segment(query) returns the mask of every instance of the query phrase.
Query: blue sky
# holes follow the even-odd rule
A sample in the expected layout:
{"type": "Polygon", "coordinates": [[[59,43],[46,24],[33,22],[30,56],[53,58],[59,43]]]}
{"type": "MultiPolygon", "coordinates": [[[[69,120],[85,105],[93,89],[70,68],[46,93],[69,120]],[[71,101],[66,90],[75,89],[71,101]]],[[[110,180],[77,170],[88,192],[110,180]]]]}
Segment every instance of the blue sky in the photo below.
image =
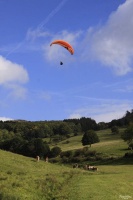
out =
{"type": "Polygon", "coordinates": [[[114,119],[121,118],[127,110],[133,109],[133,17],[132,13],[133,7],[133,0],[51,0],[47,1],[41,0],[0,0],[0,90],[0,120],[15,119],[21,119],[34,121],[41,120],[61,120],[71,118],[90,117],[98,122],[108,122],[114,119]],[[56,44],[50,47],[50,43],[56,39],[63,39],[70,43],[74,49],[74,55],[72,55],[65,49],[56,44]],[[59,61],[64,61],[62,67],[59,61]]]}

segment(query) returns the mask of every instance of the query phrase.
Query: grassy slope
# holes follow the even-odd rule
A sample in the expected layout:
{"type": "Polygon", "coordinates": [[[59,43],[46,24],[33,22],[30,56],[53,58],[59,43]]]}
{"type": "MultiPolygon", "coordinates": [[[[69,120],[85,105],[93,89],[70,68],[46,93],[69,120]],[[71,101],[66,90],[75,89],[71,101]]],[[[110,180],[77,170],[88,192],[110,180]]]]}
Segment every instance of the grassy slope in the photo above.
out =
{"type": "MultiPolygon", "coordinates": [[[[89,200],[87,199],[96,200],[104,200],[102,199],[115,200],[124,198],[128,197],[133,200],[133,194],[132,190],[133,184],[132,180],[133,174],[132,165],[102,165],[98,166],[99,170],[98,172],[92,172],[86,171],[82,169],[72,169],[72,167],[67,167],[62,165],[58,165],[47,163],[43,161],[37,162],[34,159],[11,153],[0,150],[0,200],[46,200],[50,200],[54,199],[63,200],[89,200]]],[[[126,152],[127,145],[121,140],[119,135],[111,135],[110,131],[99,131],[98,134],[100,138],[100,143],[92,145],[92,148],[104,153],[112,154],[117,155],[122,155],[126,152]]],[[[60,143],[61,148],[64,150],[82,148],[81,142],[81,136],[69,138],[70,142],[68,144],[64,144],[60,143]]]]}
{"type": "Polygon", "coordinates": [[[69,175],[70,169],[64,166],[52,165],[54,164],[47,163],[43,161],[37,162],[34,159],[15,154],[8,152],[0,151],[0,199],[5,199],[6,200],[10,199],[12,200],[25,199],[32,200],[49,199],[51,200],[53,194],[54,196],[58,195],[58,190],[60,189],[61,185],[65,185],[66,180],[70,178],[70,173],[69,175]]]}
{"type": "MultiPolygon", "coordinates": [[[[120,134],[122,133],[120,133],[116,135],[111,133],[111,132],[108,128],[108,130],[97,131],[97,135],[99,136],[100,140],[100,142],[92,145],[91,150],[97,150],[95,151],[99,152],[109,155],[113,155],[120,156],[125,155],[123,154],[127,152],[127,144],[121,139],[120,134]]],[[[65,141],[60,142],[56,145],[59,146],[64,151],[76,149],[81,148],[83,148],[81,141],[82,137],[82,135],[78,136],[72,137],[66,140],[66,141],[70,141],[68,142],[70,143],[64,144],[65,141]]]]}

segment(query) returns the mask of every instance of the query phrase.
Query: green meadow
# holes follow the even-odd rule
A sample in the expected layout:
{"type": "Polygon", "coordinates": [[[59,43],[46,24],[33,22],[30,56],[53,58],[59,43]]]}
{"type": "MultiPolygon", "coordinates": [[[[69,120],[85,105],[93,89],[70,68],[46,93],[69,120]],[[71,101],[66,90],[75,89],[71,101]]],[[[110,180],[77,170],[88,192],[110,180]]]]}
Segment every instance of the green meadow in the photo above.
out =
{"type": "MultiPolygon", "coordinates": [[[[114,156],[118,157],[118,161],[114,162],[106,163],[94,163],[98,167],[98,171],[93,172],[91,171],[87,171],[82,168],[72,168],[72,165],[55,164],[41,160],[38,163],[34,158],[30,158],[4,151],[0,150],[0,200],[56,200],[99,200],[103,200],[105,199],[110,200],[129,199],[129,200],[133,199],[133,168],[131,160],[127,159],[128,160],[124,159],[124,163],[119,161],[119,157],[123,156],[127,151],[127,144],[120,139],[120,134],[114,135],[108,130],[106,130],[97,132],[100,138],[100,142],[92,145],[91,149],[95,150],[106,155],[114,156]]],[[[84,147],[81,144],[81,136],[77,136],[67,139],[69,140],[68,144],[63,141],[57,144],[57,145],[61,147],[63,151],[76,149],[84,147]]]]}
{"type": "MultiPolygon", "coordinates": [[[[120,135],[123,130],[123,128],[119,134],[112,134],[110,129],[105,129],[107,130],[98,131],[96,132],[100,139],[100,142],[98,143],[93,144],[90,149],[92,150],[96,150],[97,152],[102,153],[106,155],[122,156],[124,153],[128,152],[127,148],[127,144],[122,140],[120,135]]],[[[72,150],[76,149],[83,148],[81,141],[82,137],[82,135],[77,136],[71,137],[70,138],[64,141],[57,143],[57,147],[58,146],[64,151],[72,150]]]]}

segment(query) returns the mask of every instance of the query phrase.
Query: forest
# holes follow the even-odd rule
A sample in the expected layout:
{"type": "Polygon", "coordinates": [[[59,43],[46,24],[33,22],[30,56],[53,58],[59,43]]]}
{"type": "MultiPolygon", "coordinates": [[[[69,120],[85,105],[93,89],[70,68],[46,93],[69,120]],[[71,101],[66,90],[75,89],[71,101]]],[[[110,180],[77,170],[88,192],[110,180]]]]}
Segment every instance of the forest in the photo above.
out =
{"type": "MultiPolygon", "coordinates": [[[[38,155],[44,158],[48,156],[51,157],[56,157],[60,152],[61,154],[61,150],[60,148],[55,146],[51,150],[49,146],[53,141],[54,143],[65,140],[68,138],[73,137],[79,135],[83,135],[88,131],[96,131],[100,130],[111,129],[113,130],[114,127],[125,128],[129,126],[129,124],[133,122],[133,110],[130,111],[127,111],[125,115],[123,117],[119,119],[115,119],[108,123],[103,122],[97,123],[94,119],[88,118],[83,117],[79,119],[65,119],[61,121],[28,121],[22,120],[4,121],[6,122],[0,121],[0,149],[8,151],[30,157],[35,157],[38,155]]],[[[100,141],[97,137],[96,141],[92,142],[93,143],[100,141]]],[[[90,144],[91,146],[91,143],[87,143],[90,144]]]]}

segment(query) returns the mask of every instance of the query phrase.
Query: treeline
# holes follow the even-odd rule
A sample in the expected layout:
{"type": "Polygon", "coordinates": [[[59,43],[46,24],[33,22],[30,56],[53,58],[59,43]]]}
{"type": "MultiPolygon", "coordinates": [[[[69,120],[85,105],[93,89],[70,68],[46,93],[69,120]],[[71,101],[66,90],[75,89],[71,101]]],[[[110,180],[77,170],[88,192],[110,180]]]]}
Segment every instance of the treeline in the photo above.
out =
{"type": "Polygon", "coordinates": [[[105,123],[107,122],[102,122],[96,123],[95,120],[88,118],[82,117],[84,118],[76,119],[69,119],[63,120],[67,122],[72,122],[76,125],[80,124],[82,131],[91,130],[89,129],[96,130],[101,130],[114,127],[115,126],[121,127],[125,127],[129,125],[129,124],[133,122],[133,109],[130,111],[126,111],[126,114],[121,118],[112,120],[111,122],[105,123]]]}
{"type": "MultiPolygon", "coordinates": [[[[49,144],[52,142],[56,143],[70,137],[83,134],[87,131],[90,130],[95,130],[93,131],[101,130],[109,128],[111,128],[114,126],[123,127],[128,126],[132,121],[133,123],[133,109],[131,112],[127,111],[125,115],[120,119],[110,121],[112,122],[106,123],[104,122],[96,123],[96,121],[90,118],[87,118],[83,117],[79,119],[65,119],[62,121],[36,121],[36,122],[20,120],[8,121],[2,122],[4,121],[0,121],[0,149],[2,149],[27,156],[36,157],[34,156],[38,155],[42,157],[48,156],[48,155],[52,157],[55,150],[53,152],[53,150],[49,148],[49,144]],[[45,138],[48,138],[48,143],[44,142],[45,138]]],[[[61,149],[56,149],[58,153],[61,149]]]]}
{"type": "Polygon", "coordinates": [[[97,126],[95,121],[89,118],[88,119],[84,118],[85,123],[84,127],[83,124],[70,122],[68,121],[39,121],[35,122],[19,120],[9,121],[0,121],[0,149],[6,150],[9,151],[27,156],[32,157],[34,157],[38,155],[41,157],[47,157],[45,156],[53,157],[58,154],[61,150],[58,148],[54,149],[54,150],[49,148],[49,144],[52,143],[56,143],[72,136],[78,135],[79,134],[83,134],[83,131],[89,129],[93,129],[91,128],[97,129],[97,126]],[[48,138],[48,143],[44,142],[45,138],[48,138]]]}
{"type": "Polygon", "coordinates": [[[108,123],[107,124],[108,128],[110,128],[114,126],[122,127],[127,126],[131,123],[133,122],[133,109],[130,111],[126,111],[126,113],[123,117],[119,119],[115,119],[108,123]]]}

